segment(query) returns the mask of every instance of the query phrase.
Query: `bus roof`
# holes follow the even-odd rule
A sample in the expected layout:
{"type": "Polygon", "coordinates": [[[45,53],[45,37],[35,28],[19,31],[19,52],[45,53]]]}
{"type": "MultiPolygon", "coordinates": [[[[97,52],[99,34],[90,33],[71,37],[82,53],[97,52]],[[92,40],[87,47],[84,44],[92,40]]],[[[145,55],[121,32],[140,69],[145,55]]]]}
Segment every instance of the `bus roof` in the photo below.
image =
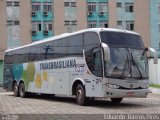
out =
{"type": "Polygon", "coordinates": [[[78,31],[71,33],[66,33],[58,35],[43,39],[39,41],[33,42],[33,43],[18,47],[11,49],[6,50],[5,52],[8,52],[16,50],[27,47],[35,45],[42,43],[44,43],[54,40],[62,38],[67,37],[78,34],[86,32],[94,32],[98,33],[102,31],[115,32],[126,33],[130,34],[141,35],[137,33],[136,32],[119,29],[111,28],[88,28],[90,29],[86,29],[78,31]]]}

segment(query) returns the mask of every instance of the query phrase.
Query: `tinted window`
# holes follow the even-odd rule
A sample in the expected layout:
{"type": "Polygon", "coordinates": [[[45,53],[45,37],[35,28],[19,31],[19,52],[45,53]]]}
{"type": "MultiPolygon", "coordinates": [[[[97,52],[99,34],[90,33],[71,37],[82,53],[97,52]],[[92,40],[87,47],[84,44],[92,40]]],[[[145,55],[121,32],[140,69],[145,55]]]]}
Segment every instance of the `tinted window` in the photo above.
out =
{"type": "Polygon", "coordinates": [[[20,49],[6,53],[5,59],[5,63],[9,63],[7,64],[14,63],[19,63],[28,62],[28,56],[29,48],[22,48],[24,49],[20,49]]]}
{"type": "Polygon", "coordinates": [[[45,44],[45,56],[48,56],[46,57],[44,58],[46,59],[57,58],[61,57],[65,57],[66,46],[65,48],[64,44],[64,40],[63,39],[59,39],[54,41],[46,43],[45,44]]]}
{"type": "Polygon", "coordinates": [[[84,44],[85,56],[88,67],[93,74],[97,76],[102,76],[102,67],[101,52],[99,48],[100,46],[100,42],[97,34],[93,32],[88,32],[90,33],[85,33],[84,36],[84,44]]]}
{"type": "Polygon", "coordinates": [[[70,37],[66,38],[65,43],[64,43],[66,47],[66,51],[67,55],[72,56],[72,55],[75,56],[79,56],[83,54],[83,35],[81,34],[82,35],[77,35],[70,37]]]}
{"type": "Polygon", "coordinates": [[[101,49],[99,48],[95,48],[94,50],[93,48],[92,55],[92,67],[89,68],[93,68],[91,70],[93,74],[97,76],[102,77],[102,58],[101,49]]]}
{"type": "Polygon", "coordinates": [[[84,36],[84,46],[85,52],[91,52],[89,51],[93,50],[93,48],[98,47],[100,46],[100,42],[97,34],[93,32],[87,32],[89,33],[85,33],[84,36]]]}
{"type": "Polygon", "coordinates": [[[134,48],[144,48],[143,42],[140,36],[138,35],[125,33],[113,32],[102,32],[100,33],[102,42],[103,42],[109,45],[110,47],[111,45],[118,46],[124,46],[134,48]]]}
{"type": "Polygon", "coordinates": [[[36,45],[35,45],[28,47],[16,50],[6,53],[5,59],[5,63],[23,63],[31,61],[37,61],[41,60],[57,58],[61,57],[72,56],[82,56],[83,54],[83,34],[78,34],[80,35],[77,35],[60,39],[51,41],[49,42],[43,43],[36,45]]]}
{"type": "Polygon", "coordinates": [[[33,61],[42,60],[44,59],[43,50],[44,52],[43,47],[43,46],[41,43],[40,45],[36,45],[28,47],[31,49],[29,49],[29,53],[28,58],[29,56],[29,61],[33,61]]]}

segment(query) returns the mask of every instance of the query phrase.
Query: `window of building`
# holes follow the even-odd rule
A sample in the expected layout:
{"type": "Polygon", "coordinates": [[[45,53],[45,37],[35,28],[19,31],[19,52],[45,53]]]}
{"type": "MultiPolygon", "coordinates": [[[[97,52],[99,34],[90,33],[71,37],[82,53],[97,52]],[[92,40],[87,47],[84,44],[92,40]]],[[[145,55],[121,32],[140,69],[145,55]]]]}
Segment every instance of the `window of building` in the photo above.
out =
{"type": "Polygon", "coordinates": [[[19,6],[19,1],[6,1],[6,6],[19,6]]]}
{"type": "Polygon", "coordinates": [[[122,26],[122,21],[117,21],[117,26],[122,26]]]}
{"type": "Polygon", "coordinates": [[[71,25],[77,25],[77,21],[71,21],[71,25]]]}
{"type": "Polygon", "coordinates": [[[14,4],[14,6],[19,6],[19,1],[15,1],[14,4]]]}
{"type": "Polygon", "coordinates": [[[71,7],[76,7],[76,2],[71,2],[70,5],[71,3],[71,7]]]}
{"type": "Polygon", "coordinates": [[[77,21],[65,21],[65,25],[77,25],[77,21]]]}
{"type": "Polygon", "coordinates": [[[123,29],[123,26],[122,21],[117,21],[117,28],[119,29],[123,29]]]}
{"type": "Polygon", "coordinates": [[[105,13],[109,10],[107,10],[108,4],[106,3],[99,3],[99,12],[102,13],[100,12],[105,13]]]}
{"type": "Polygon", "coordinates": [[[92,3],[88,3],[88,12],[95,12],[96,10],[96,3],[94,2],[92,3]]]}
{"type": "Polygon", "coordinates": [[[41,22],[33,22],[32,25],[32,31],[41,31],[41,22]]]}
{"type": "Polygon", "coordinates": [[[160,2],[158,5],[158,14],[160,14],[160,2]]]}
{"type": "Polygon", "coordinates": [[[16,20],[7,20],[7,24],[8,26],[19,25],[20,23],[20,21],[16,20]]]}
{"type": "Polygon", "coordinates": [[[99,23],[99,27],[104,28],[108,28],[108,22],[104,21],[102,21],[99,23]]]}
{"type": "Polygon", "coordinates": [[[12,26],[13,24],[13,20],[7,20],[7,24],[8,26],[12,26]]]}
{"type": "Polygon", "coordinates": [[[32,2],[32,11],[36,12],[41,11],[41,7],[40,3],[35,3],[33,4],[32,2]]]}
{"type": "Polygon", "coordinates": [[[88,28],[96,28],[98,26],[96,24],[98,23],[95,21],[89,21],[88,24],[88,28]]]}
{"type": "Polygon", "coordinates": [[[33,23],[32,26],[32,31],[37,31],[37,24],[33,23]]]}
{"type": "Polygon", "coordinates": [[[52,22],[45,22],[44,25],[44,30],[47,31],[52,31],[52,22]]]}
{"type": "Polygon", "coordinates": [[[118,2],[117,3],[117,7],[121,8],[122,7],[122,3],[118,2]]]}
{"type": "Polygon", "coordinates": [[[51,13],[52,9],[52,3],[44,3],[44,8],[43,6],[44,11],[49,12],[50,11],[51,13]]]}
{"type": "Polygon", "coordinates": [[[76,31],[77,27],[77,21],[73,20],[74,21],[70,21],[66,20],[65,23],[65,32],[71,32],[76,31]]]}
{"type": "Polygon", "coordinates": [[[132,30],[133,32],[134,28],[134,21],[126,21],[126,30],[132,30]]]}
{"type": "Polygon", "coordinates": [[[41,31],[41,24],[39,22],[38,27],[38,31],[41,31]]]}
{"type": "Polygon", "coordinates": [[[65,25],[70,25],[70,21],[65,21],[65,25]]]}
{"type": "Polygon", "coordinates": [[[64,6],[67,7],[69,7],[69,2],[64,2],[64,6]]]}
{"type": "Polygon", "coordinates": [[[18,20],[14,21],[14,25],[19,25],[20,23],[20,21],[16,21],[18,20]]]}
{"type": "Polygon", "coordinates": [[[125,3],[125,11],[128,12],[134,12],[134,4],[132,3],[125,3]]]}
{"type": "Polygon", "coordinates": [[[76,2],[64,2],[64,6],[67,7],[76,7],[76,2]]]}
{"type": "Polygon", "coordinates": [[[12,6],[12,1],[6,1],[6,5],[8,6],[12,6]]]}
{"type": "Polygon", "coordinates": [[[50,32],[53,28],[52,29],[52,24],[50,24],[52,23],[48,24],[48,29],[50,32]]]}

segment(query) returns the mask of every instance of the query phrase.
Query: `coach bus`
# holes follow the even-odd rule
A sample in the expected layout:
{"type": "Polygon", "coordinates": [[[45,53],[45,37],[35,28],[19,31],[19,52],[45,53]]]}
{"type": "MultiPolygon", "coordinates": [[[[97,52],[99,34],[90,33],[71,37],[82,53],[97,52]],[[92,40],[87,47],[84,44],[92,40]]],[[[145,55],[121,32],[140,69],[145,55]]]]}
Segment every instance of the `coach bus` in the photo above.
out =
{"type": "Polygon", "coordinates": [[[4,64],[4,78],[3,85],[5,89],[9,90],[13,90],[15,96],[26,97],[30,93],[61,95],[72,96],[76,96],[76,102],[80,105],[85,105],[89,99],[100,98],[110,98],[112,102],[116,103],[120,103],[123,98],[130,97],[138,97],[145,98],[150,91],[148,87],[149,85],[149,76],[148,69],[147,53],[151,53],[154,58],[154,63],[157,64],[157,54],[155,50],[151,48],[145,48],[142,40],[140,34],[133,32],[124,30],[108,28],[91,28],[72,33],[67,33],[53,37],[47,38],[42,41],[35,42],[31,44],[16,48],[7,50],[5,51],[4,64]]]}

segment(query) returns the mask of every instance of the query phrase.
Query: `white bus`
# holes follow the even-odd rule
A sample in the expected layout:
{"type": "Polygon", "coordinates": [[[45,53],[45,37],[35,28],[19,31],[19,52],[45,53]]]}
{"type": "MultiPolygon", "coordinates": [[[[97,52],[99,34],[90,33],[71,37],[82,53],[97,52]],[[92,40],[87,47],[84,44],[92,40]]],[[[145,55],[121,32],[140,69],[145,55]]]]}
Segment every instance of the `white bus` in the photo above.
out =
{"type": "Polygon", "coordinates": [[[13,49],[6,50],[5,54],[4,65],[4,78],[3,85],[5,89],[9,90],[13,90],[15,96],[26,97],[27,93],[51,94],[55,95],[56,94],[71,96],[76,95],[76,100],[79,105],[85,105],[85,104],[89,98],[111,98],[112,102],[117,103],[121,102],[122,99],[126,97],[147,97],[149,90],[149,80],[147,55],[146,52],[151,51],[154,57],[155,63],[157,62],[157,55],[155,50],[150,48],[145,48],[142,40],[140,35],[134,32],[123,30],[107,28],[95,28],[91,29],[88,29],[73,33],[68,33],[53,37],[48,38],[41,41],[13,49]]]}

